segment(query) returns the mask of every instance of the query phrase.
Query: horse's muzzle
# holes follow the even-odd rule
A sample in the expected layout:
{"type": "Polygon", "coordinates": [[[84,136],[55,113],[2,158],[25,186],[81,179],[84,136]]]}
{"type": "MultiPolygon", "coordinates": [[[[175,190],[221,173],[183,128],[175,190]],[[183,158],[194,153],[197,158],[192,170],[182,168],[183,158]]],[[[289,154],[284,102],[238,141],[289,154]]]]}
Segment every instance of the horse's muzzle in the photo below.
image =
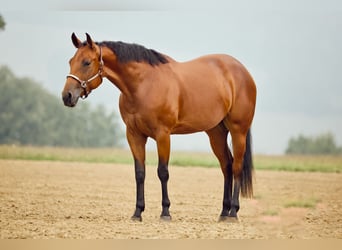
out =
{"type": "Polygon", "coordinates": [[[70,92],[63,92],[62,94],[62,98],[65,106],[72,107],[74,107],[77,103],[79,97],[73,95],[72,92],[68,91],[70,92]]]}

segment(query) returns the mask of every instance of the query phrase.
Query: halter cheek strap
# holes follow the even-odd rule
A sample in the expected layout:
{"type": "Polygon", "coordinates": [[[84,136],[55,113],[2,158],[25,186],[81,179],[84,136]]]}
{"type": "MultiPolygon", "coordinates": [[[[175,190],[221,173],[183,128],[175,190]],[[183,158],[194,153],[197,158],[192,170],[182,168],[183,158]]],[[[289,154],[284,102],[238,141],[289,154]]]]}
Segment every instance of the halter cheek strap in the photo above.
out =
{"type": "Polygon", "coordinates": [[[86,80],[82,80],[78,77],[77,76],[72,74],[69,74],[65,77],[69,78],[68,77],[75,79],[81,86],[84,91],[84,94],[80,97],[83,99],[87,98],[89,93],[87,89],[87,87],[88,83],[94,80],[98,77],[102,77],[100,78],[102,79],[103,66],[104,64],[102,56],[102,50],[100,46],[99,45],[100,51],[100,61],[99,59],[100,64],[98,72],[93,76],[86,80]]]}
{"type": "Polygon", "coordinates": [[[82,80],[76,76],[72,74],[68,74],[67,77],[67,78],[69,77],[74,79],[78,82],[79,82],[81,86],[84,91],[84,95],[80,97],[83,99],[85,99],[88,95],[89,93],[87,89],[87,84],[92,81],[98,77],[101,77],[102,71],[101,69],[100,69],[97,74],[96,74],[92,77],[87,80],[82,80]]]}

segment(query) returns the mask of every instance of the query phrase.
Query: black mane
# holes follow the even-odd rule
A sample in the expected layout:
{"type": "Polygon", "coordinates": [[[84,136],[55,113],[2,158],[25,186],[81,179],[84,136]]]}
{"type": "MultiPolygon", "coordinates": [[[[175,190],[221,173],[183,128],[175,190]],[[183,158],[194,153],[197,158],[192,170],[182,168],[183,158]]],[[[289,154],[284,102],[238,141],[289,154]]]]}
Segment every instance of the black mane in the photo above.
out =
{"type": "Polygon", "coordinates": [[[134,61],[137,62],[146,62],[153,66],[156,65],[168,63],[168,61],[166,57],[160,53],[154,50],[145,48],[146,47],[136,44],[130,44],[119,41],[120,42],[104,41],[100,43],[97,43],[101,46],[105,46],[112,50],[113,52],[121,63],[126,63],[134,61]]]}

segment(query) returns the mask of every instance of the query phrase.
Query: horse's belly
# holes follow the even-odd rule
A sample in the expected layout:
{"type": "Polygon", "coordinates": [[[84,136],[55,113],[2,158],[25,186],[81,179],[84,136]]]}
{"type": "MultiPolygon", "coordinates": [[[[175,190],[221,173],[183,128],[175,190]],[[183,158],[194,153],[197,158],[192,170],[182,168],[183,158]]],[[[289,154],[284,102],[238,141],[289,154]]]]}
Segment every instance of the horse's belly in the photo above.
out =
{"type": "Polygon", "coordinates": [[[223,120],[226,115],[226,114],[222,109],[222,112],[209,112],[206,114],[199,112],[194,113],[189,116],[185,117],[184,118],[179,120],[176,125],[172,128],[171,133],[174,134],[186,134],[199,132],[204,131],[206,131],[216,126],[223,120]]]}
{"type": "Polygon", "coordinates": [[[171,134],[187,134],[199,132],[204,130],[202,128],[202,130],[198,128],[195,128],[191,126],[184,124],[179,124],[177,125],[172,129],[171,134]]]}
{"type": "MultiPolygon", "coordinates": [[[[190,93],[196,93],[183,99],[180,103],[177,121],[171,131],[171,133],[178,134],[193,133],[202,131],[206,131],[218,125],[227,115],[229,111],[231,104],[229,96],[223,89],[218,88],[213,88],[203,87],[202,89],[198,88],[192,91],[189,90],[190,93]],[[197,94],[195,90],[199,90],[197,94]]],[[[201,84],[197,84],[197,88],[198,86],[201,84]]]]}
{"type": "Polygon", "coordinates": [[[214,127],[222,121],[224,119],[221,119],[221,120],[205,124],[181,124],[183,123],[178,124],[171,130],[171,134],[187,134],[199,132],[204,131],[206,131],[214,127]]]}

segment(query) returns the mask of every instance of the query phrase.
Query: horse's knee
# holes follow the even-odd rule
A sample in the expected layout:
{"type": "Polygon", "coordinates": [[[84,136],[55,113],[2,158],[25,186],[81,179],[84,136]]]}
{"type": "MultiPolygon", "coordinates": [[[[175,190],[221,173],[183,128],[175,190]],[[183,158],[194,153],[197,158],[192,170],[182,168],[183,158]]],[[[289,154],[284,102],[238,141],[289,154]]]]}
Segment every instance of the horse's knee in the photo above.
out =
{"type": "Polygon", "coordinates": [[[145,171],[141,170],[136,170],[135,173],[135,178],[137,183],[143,183],[145,179],[145,171]]]}
{"type": "Polygon", "coordinates": [[[167,165],[159,165],[158,168],[158,176],[161,181],[168,181],[169,177],[169,173],[167,165]]]}

